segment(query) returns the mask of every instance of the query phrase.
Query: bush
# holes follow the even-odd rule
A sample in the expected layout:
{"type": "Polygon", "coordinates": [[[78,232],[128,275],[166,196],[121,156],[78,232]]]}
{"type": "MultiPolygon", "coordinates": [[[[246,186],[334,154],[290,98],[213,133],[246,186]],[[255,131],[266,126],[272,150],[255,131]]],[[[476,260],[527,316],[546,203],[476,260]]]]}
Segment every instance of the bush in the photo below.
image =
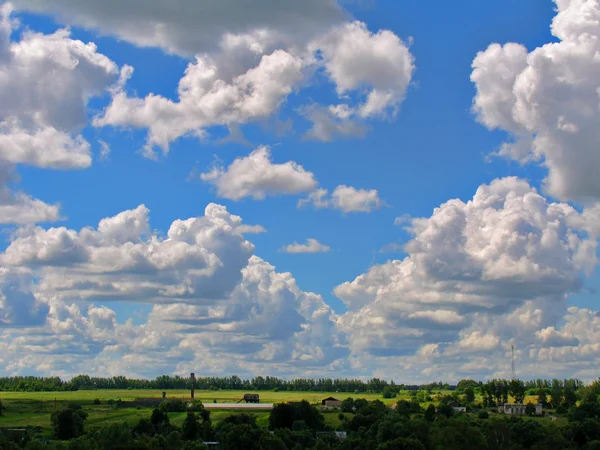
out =
{"type": "Polygon", "coordinates": [[[478,413],[478,418],[481,419],[487,419],[489,418],[489,414],[488,411],[484,410],[483,410],[478,413]]]}
{"type": "Polygon", "coordinates": [[[338,415],[338,419],[341,421],[345,421],[346,417],[343,413],[339,413],[338,415]]]}
{"type": "Polygon", "coordinates": [[[100,399],[96,398],[93,401],[93,405],[100,405],[101,403],[100,399]]]}

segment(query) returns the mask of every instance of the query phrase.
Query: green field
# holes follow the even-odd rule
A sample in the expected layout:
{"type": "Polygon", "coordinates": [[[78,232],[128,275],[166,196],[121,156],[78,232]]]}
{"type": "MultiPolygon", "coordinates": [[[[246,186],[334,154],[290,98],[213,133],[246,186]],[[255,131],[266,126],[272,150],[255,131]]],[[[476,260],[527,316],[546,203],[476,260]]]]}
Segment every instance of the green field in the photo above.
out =
{"type": "MultiPolygon", "coordinates": [[[[0,427],[10,427],[41,426],[45,431],[49,430],[51,412],[67,403],[76,403],[82,405],[88,414],[87,428],[102,427],[115,422],[134,425],[142,418],[150,418],[152,407],[126,408],[116,409],[111,403],[119,399],[125,402],[143,398],[161,399],[163,390],[84,390],[72,392],[1,392],[0,399],[4,406],[4,416],[0,416],[0,427]],[[101,401],[100,405],[93,404],[95,399],[101,401]]],[[[383,399],[380,394],[329,393],[307,392],[285,392],[259,391],[261,403],[279,403],[306,400],[313,404],[320,404],[322,399],[332,396],[342,400],[349,397],[371,400],[379,399],[390,405],[402,398],[409,398],[408,391],[393,399],[383,399]]],[[[224,390],[197,390],[194,397],[205,403],[229,403],[236,402],[242,398],[245,392],[224,390]]],[[[210,418],[216,424],[225,417],[236,412],[250,413],[256,416],[258,425],[267,427],[269,411],[212,410],[210,418]]],[[[189,399],[191,393],[187,390],[165,390],[167,399],[189,399]]],[[[324,412],[326,424],[335,428],[341,423],[338,417],[339,411],[324,412]]],[[[186,413],[169,413],[170,422],[179,427],[185,418],[186,413]]]]}
{"type": "MultiPolygon", "coordinates": [[[[162,399],[162,390],[84,390],[72,392],[0,392],[0,399],[4,406],[4,415],[0,417],[0,427],[10,427],[41,426],[45,433],[49,432],[51,412],[67,403],[81,404],[89,415],[86,424],[87,429],[104,426],[116,422],[134,425],[142,418],[149,418],[153,407],[127,407],[116,409],[113,403],[119,399],[125,402],[141,398],[162,399]],[[100,401],[99,405],[93,403],[96,398],[100,401]]],[[[383,399],[381,394],[362,394],[335,392],[328,393],[308,392],[287,392],[259,391],[261,403],[279,403],[306,400],[313,404],[320,404],[322,399],[331,396],[342,400],[349,397],[371,400],[379,399],[389,406],[401,399],[410,399],[409,391],[403,391],[394,399],[383,399]]],[[[194,397],[205,403],[227,403],[236,402],[243,397],[245,391],[213,390],[197,390],[194,397]]],[[[240,412],[250,413],[256,416],[258,424],[262,426],[268,426],[269,411],[212,410],[211,417],[212,423],[217,423],[228,415],[240,412]]],[[[191,393],[187,390],[165,390],[167,399],[189,399],[191,393]]],[[[339,411],[324,412],[326,423],[335,428],[341,423],[338,417],[339,411]]],[[[178,426],[183,422],[186,413],[170,413],[171,423],[178,426]]],[[[525,402],[535,401],[535,397],[527,397],[525,402]]],[[[422,403],[424,409],[430,403],[438,403],[434,401],[422,403]]]]}
{"type": "MultiPolygon", "coordinates": [[[[84,390],[72,392],[0,392],[0,400],[55,401],[72,401],[79,402],[92,401],[97,398],[101,400],[116,400],[129,401],[139,398],[161,398],[163,390],[84,390]]],[[[282,391],[278,392],[268,391],[258,391],[262,403],[276,403],[305,400],[314,403],[320,403],[322,399],[331,396],[338,398],[342,400],[349,397],[371,400],[379,399],[387,403],[393,403],[399,399],[383,399],[381,394],[363,394],[345,393],[295,392],[282,391]]],[[[245,392],[237,390],[195,390],[195,398],[205,403],[212,403],[216,400],[219,403],[236,402],[242,398],[245,392]]],[[[165,390],[167,398],[190,399],[190,390],[165,390]]],[[[408,397],[408,391],[405,396],[408,397]]]]}

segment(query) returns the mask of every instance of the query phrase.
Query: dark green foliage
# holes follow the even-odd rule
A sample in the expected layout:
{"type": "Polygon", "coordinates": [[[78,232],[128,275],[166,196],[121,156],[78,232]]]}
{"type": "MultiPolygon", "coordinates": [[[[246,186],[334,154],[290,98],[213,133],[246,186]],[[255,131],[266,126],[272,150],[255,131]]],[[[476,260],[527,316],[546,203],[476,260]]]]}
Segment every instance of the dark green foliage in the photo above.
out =
{"type": "Polygon", "coordinates": [[[391,441],[381,444],[377,447],[377,450],[426,450],[422,443],[418,440],[413,438],[397,438],[391,441]]]}
{"type": "Polygon", "coordinates": [[[397,397],[396,396],[396,392],[389,386],[385,386],[383,390],[383,398],[388,399],[397,397]]]}
{"type": "Polygon", "coordinates": [[[435,406],[432,404],[430,404],[425,411],[424,416],[425,420],[432,422],[435,420],[436,410],[435,406]]]}
{"type": "Polygon", "coordinates": [[[438,415],[448,418],[454,416],[455,412],[453,408],[448,404],[450,403],[443,402],[438,405],[437,410],[438,415]]]}
{"type": "Polygon", "coordinates": [[[481,419],[487,419],[489,418],[489,414],[487,410],[482,410],[478,412],[478,418],[481,419]]]}
{"type": "Polygon", "coordinates": [[[182,425],[181,431],[183,440],[193,440],[197,439],[200,435],[201,431],[201,427],[198,416],[193,412],[189,411],[182,425]]]}
{"type": "Polygon", "coordinates": [[[292,429],[295,421],[303,421],[308,428],[315,431],[324,429],[324,418],[317,409],[306,401],[302,401],[297,403],[284,403],[275,405],[270,414],[269,419],[269,429],[274,430],[284,428],[292,429]]]}
{"type": "Polygon", "coordinates": [[[51,416],[51,422],[53,429],[53,434],[56,439],[63,440],[67,440],[75,438],[82,435],[84,432],[84,424],[87,418],[88,414],[82,410],[80,406],[74,405],[70,405],[69,407],[56,411],[51,416]]]}
{"type": "Polygon", "coordinates": [[[472,386],[468,386],[465,390],[465,401],[470,404],[474,402],[475,400],[475,392],[473,387],[472,386]]]}
{"type": "Polygon", "coordinates": [[[537,402],[543,406],[541,407],[545,407],[548,405],[548,401],[547,394],[545,389],[542,388],[538,390],[537,396],[537,402]]]}
{"type": "Polygon", "coordinates": [[[525,413],[529,416],[531,416],[535,414],[535,406],[530,402],[526,404],[525,409],[525,413]]]}

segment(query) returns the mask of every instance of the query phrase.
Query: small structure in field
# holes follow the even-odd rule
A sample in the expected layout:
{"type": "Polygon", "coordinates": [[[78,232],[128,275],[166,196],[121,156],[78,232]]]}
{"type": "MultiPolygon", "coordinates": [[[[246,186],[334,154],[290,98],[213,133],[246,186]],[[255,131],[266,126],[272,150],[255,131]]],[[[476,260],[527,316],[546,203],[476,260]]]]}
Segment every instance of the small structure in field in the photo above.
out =
{"type": "MultiPolygon", "coordinates": [[[[504,405],[498,406],[498,412],[503,413],[509,415],[526,415],[526,409],[527,405],[520,403],[505,403],[504,405]]],[[[542,404],[534,404],[535,410],[534,415],[542,415],[542,404]]]]}
{"type": "Polygon", "coordinates": [[[327,398],[322,400],[321,405],[327,407],[340,407],[342,402],[339,400],[333,397],[329,397],[327,398]]]}
{"type": "Polygon", "coordinates": [[[454,401],[449,404],[449,406],[456,412],[461,413],[466,412],[466,407],[463,405],[455,401],[454,401]]]}
{"type": "Polygon", "coordinates": [[[248,393],[244,395],[244,396],[238,403],[242,402],[240,401],[244,401],[247,403],[259,403],[260,401],[260,399],[259,394],[252,394],[248,393]]]}

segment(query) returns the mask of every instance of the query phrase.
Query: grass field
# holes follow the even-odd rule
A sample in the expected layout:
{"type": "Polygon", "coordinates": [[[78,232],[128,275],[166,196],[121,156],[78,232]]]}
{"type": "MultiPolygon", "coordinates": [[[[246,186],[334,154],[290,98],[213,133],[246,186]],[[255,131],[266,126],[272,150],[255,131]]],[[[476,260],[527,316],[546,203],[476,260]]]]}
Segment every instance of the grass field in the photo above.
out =
{"type": "MultiPolygon", "coordinates": [[[[65,403],[76,403],[82,405],[88,414],[86,425],[88,429],[105,426],[112,423],[127,423],[134,426],[141,418],[150,418],[152,407],[126,408],[115,409],[110,403],[119,399],[125,402],[141,398],[162,399],[162,390],[91,390],[89,391],[63,392],[1,392],[0,399],[4,406],[4,416],[0,416],[0,427],[12,427],[39,426],[43,428],[45,433],[49,433],[51,413],[65,403]],[[95,399],[100,401],[100,405],[93,404],[95,399]]],[[[279,403],[306,400],[313,404],[320,404],[322,399],[331,396],[342,400],[349,397],[366,399],[370,401],[378,399],[390,406],[401,399],[410,399],[409,391],[403,391],[394,399],[383,399],[381,394],[328,393],[308,392],[284,392],[260,391],[260,401],[266,403],[279,403]]],[[[205,403],[229,403],[239,401],[244,395],[244,391],[221,391],[199,390],[194,397],[205,403]]],[[[232,414],[242,412],[250,413],[256,416],[258,424],[267,427],[269,411],[252,411],[212,410],[210,419],[216,424],[225,417],[232,414]]],[[[326,423],[334,428],[340,426],[339,411],[324,412],[326,423]]],[[[189,390],[166,390],[166,399],[189,399],[189,390]]],[[[170,421],[179,427],[185,418],[185,413],[169,413],[170,421]]],[[[524,402],[535,401],[536,397],[527,397],[524,402]]],[[[423,408],[430,403],[438,403],[434,401],[422,403],[423,408]]]]}

